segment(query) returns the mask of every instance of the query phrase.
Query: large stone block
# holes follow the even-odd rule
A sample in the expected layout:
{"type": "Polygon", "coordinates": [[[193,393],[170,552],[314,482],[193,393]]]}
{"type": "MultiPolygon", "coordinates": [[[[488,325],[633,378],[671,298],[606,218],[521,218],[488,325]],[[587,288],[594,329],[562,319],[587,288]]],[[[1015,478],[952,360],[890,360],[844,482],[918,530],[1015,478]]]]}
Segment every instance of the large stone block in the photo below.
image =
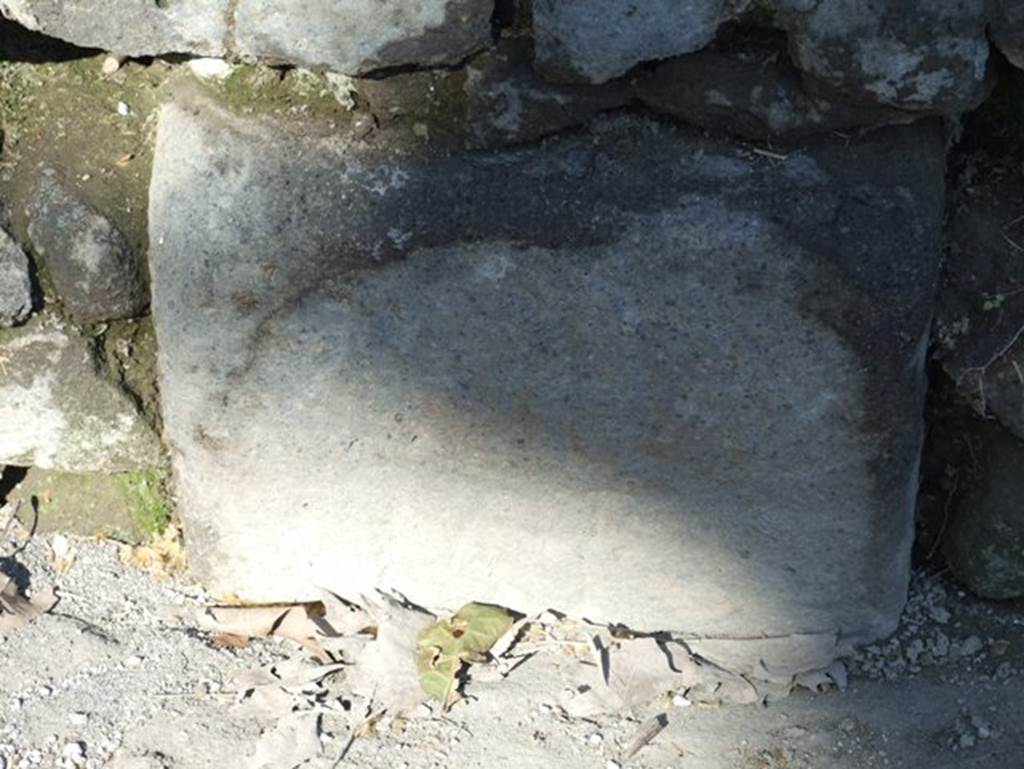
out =
{"type": "Polygon", "coordinates": [[[808,91],[799,72],[785,56],[784,36],[780,33],[756,34],[745,31],[739,34],[721,34],[712,45],[701,51],[660,62],[635,79],[636,96],[649,108],[695,126],[757,140],[775,139],[796,140],[817,134],[854,131],[871,126],[908,123],[916,117],[902,110],[877,105],[863,106],[828,99],[808,91]]]}
{"type": "Polygon", "coordinates": [[[404,2],[382,3],[376,0],[318,0],[284,3],[279,0],[239,0],[235,28],[235,44],[238,51],[262,58],[352,74],[406,64],[431,65],[456,63],[470,54],[490,44],[493,3],[486,0],[433,0],[411,3],[404,2]]]}
{"type": "Polygon", "coordinates": [[[100,375],[89,341],[51,317],[38,316],[25,326],[0,332],[0,464],[37,467],[78,473],[123,471],[161,464],[162,455],[159,441],[127,395],[100,375]]]}
{"type": "Polygon", "coordinates": [[[965,0],[953,3],[946,0],[914,0],[910,2],[866,3],[861,0],[779,0],[794,61],[816,87],[833,97],[857,103],[887,105],[915,112],[953,114],[973,109],[985,98],[993,83],[988,71],[989,45],[986,33],[989,9],[986,0],[965,0]]]}
{"type": "Polygon", "coordinates": [[[188,53],[207,56],[221,56],[225,54],[229,28],[228,0],[166,0],[143,2],[132,0],[0,0],[0,13],[28,28],[81,46],[113,51],[129,56],[146,56],[175,53],[188,53]]]}
{"type": "Polygon", "coordinates": [[[131,56],[147,56],[178,53],[234,58],[250,57],[353,74],[373,69],[413,64],[422,65],[453,64],[490,43],[493,3],[486,0],[429,0],[413,3],[383,3],[375,0],[123,0],[0,0],[0,12],[29,28],[83,46],[105,49],[131,56]]]}
{"type": "Polygon", "coordinates": [[[537,45],[536,56],[538,69],[551,79],[600,83],[623,74],[642,61],[665,58],[698,50],[712,41],[720,24],[731,16],[737,3],[730,0],[650,0],[640,3],[629,0],[532,0],[533,29],[537,45]]]}
{"type": "Polygon", "coordinates": [[[994,43],[1012,64],[1020,68],[1024,68],[1024,6],[1017,0],[999,0],[996,11],[990,25],[990,33],[994,43]]]}
{"type": "Polygon", "coordinates": [[[32,287],[27,256],[14,239],[5,231],[0,228],[0,327],[9,327],[25,320],[32,311],[32,287]]]}
{"type": "Polygon", "coordinates": [[[305,599],[321,584],[347,595],[385,586],[437,607],[481,599],[528,611],[552,607],[589,618],[736,639],[826,631],[847,640],[871,639],[893,629],[904,600],[921,434],[923,371],[943,198],[943,139],[934,125],[878,131],[870,140],[827,142],[779,161],[633,117],[599,120],[583,134],[530,148],[447,157],[388,156],[347,138],[313,140],[284,124],[247,121],[183,99],[161,113],[150,198],[151,261],[165,423],[195,570],[214,590],[256,600],[305,599]]]}

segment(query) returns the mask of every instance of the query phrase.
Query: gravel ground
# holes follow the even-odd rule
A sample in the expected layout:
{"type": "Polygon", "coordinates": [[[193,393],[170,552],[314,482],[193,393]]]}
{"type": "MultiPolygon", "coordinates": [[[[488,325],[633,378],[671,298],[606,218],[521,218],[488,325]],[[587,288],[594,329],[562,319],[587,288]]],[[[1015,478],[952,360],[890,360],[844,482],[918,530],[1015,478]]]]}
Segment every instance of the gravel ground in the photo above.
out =
{"type": "MultiPolygon", "coordinates": [[[[318,769],[339,765],[386,769],[555,766],[570,769],[641,767],[864,769],[872,767],[1015,769],[1024,763],[1024,605],[990,604],[971,599],[940,575],[916,575],[903,624],[892,640],[869,647],[849,662],[850,682],[845,692],[799,693],[769,706],[698,707],[679,697],[620,715],[572,720],[556,704],[568,658],[537,656],[500,681],[472,683],[469,700],[448,712],[409,720],[382,718],[368,729],[364,713],[321,708],[316,716],[320,755],[302,765],[318,769]],[[631,742],[660,714],[668,725],[630,758],[631,742]]],[[[114,542],[68,537],[74,561],[53,567],[53,535],[31,539],[16,557],[3,559],[2,570],[31,590],[54,584],[62,599],[54,611],[0,638],[0,769],[32,767],[143,769],[202,769],[261,766],[253,757],[261,735],[277,722],[230,692],[232,676],[300,654],[290,641],[259,641],[240,647],[218,647],[205,635],[166,620],[172,612],[204,605],[210,597],[185,579],[161,579],[122,562],[114,542]]],[[[12,552],[17,542],[7,541],[2,552],[12,552]]]]}

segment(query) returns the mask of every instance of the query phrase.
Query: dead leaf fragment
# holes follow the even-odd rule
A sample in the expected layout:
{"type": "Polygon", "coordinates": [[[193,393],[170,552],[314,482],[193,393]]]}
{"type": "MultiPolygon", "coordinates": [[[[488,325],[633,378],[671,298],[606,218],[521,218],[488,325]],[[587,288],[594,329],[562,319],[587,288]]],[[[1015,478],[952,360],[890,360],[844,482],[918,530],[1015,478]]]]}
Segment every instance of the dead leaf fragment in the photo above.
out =
{"type": "Polygon", "coordinates": [[[149,543],[136,546],[122,545],[118,553],[123,563],[148,571],[161,578],[168,578],[184,570],[185,566],[185,558],[180,529],[172,524],[168,524],[162,533],[154,534],[149,543]]]}
{"type": "Polygon", "coordinates": [[[665,713],[661,713],[644,722],[634,735],[623,751],[622,756],[623,760],[627,761],[631,759],[642,749],[656,738],[668,725],[668,718],[665,713]]]}
{"type": "Polygon", "coordinates": [[[320,755],[322,746],[319,736],[319,716],[311,712],[294,712],[284,717],[273,727],[265,731],[258,740],[255,751],[246,764],[247,769],[293,769],[320,755]]]}
{"type": "Polygon", "coordinates": [[[353,693],[381,704],[391,714],[410,712],[427,698],[421,687],[416,666],[417,637],[420,631],[434,623],[436,619],[434,615],[405,601],[382,594],[379,598],[364,597],[363,602],[376,627],[376,640],[366,645],[345,674],[353,693]]]}
{"type": "Polygon", "coordinates": [[[61,534],[55,534],[50,541],[50,564],[56,573],[63,575],[68,573],[74,564],[77,554],[67,537],[61,534]]]}
{"type": "Polygon", "coordinates": [[[56,595],[52,588],[45,588],[35,592],[31,598],[27,598],[19,592],[14,582],[7,577],[0,584],[0,632],[7,632],[20,628],[53,608],[58,600],[56,595]]]}

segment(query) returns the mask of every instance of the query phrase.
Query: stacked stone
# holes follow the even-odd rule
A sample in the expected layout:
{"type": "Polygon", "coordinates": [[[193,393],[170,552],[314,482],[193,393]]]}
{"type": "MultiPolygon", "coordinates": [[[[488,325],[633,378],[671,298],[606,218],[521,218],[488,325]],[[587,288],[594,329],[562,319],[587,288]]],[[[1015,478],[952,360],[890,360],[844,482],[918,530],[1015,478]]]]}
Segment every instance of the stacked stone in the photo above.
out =
{"type": "MultiPolygon", "coordinates": [[[[921,444],[926,352],[941,250],[946,136],[938,119],[976,108],[993,86],[990,36],[1012,62],[1023,32],[1016,11],[987,2],[874,4],[846,0],[751,2],[736,0],[540,0],[512,9],[483,0],[429,0],[414,4],[209,0],[142,4],[125,0],[3,0],[3,13],[34,30],[126,56],[188,54],[304,67],[352,76],[353,108],[369,118],[326,136],[295,119],[242,117],[183,87],[160,115],[149,201],[149,265],[159,356],[161,411],[195,570],[216,591],[258,601],[307,599],[325,584],[342,595],[392,587],[431,607],[486,600],[527,612],[552,607],[589,619],[722,640],[722,659],[751,660],[782,677],[825,666],[833,656],[893,631],[905,600],[921,444]]],[[[54,366],[89,365],[87,330],[146,311],[145,283],[128,244],[102,215],[81,205],[54,174],[42,173],[26,230],[60,306],[1,339],[14,372],[0,386],[0,462],[67,469],[149,466],[159,450],[152,433],[116,387],[80,418],[55,419],[63,381],[98,381],[96,370],[56,374],[54,366]],[[73,429],[112,421],[124,429],[83,443],[73,429]],[[24,415],[37,417],[40,437],[25,443],[24,415]]],[[[8,322],[25,323],[24,295],[0,287],[8,322]]]]}

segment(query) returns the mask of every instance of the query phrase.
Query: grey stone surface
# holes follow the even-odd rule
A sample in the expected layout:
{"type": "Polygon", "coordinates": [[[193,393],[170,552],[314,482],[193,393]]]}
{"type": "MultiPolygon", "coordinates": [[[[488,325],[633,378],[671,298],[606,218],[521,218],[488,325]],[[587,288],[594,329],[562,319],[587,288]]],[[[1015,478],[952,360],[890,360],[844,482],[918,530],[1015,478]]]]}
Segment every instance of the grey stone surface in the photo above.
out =
{"type": "Polygon", "coordinates": [[[935,332],[937,342],[935,356],[963,394],[980,414],[995,417],[1019,438],[1024,439],[1024,340],[1019,330],[1024,328],[1024,264],[1021,259],[1024,236],[1024,182],[1008,163],[1006,154],[993,147],[991,153],[977,153],[960,166],[959,191],[950,208],[947,239],[949,256],[945,261],[942,287],[937,298],[935,332]]]}
{"type": "Polygon", "coordinates": [[[30,29],[83,46],[112,51],[129,56],[144,56],[175,53],[189,53],[207,56],[225,56],[228,37],[228,0],[85,0],[0,0],[0,12],[30,29]]]}
{"type": "Polygon", "coordinates": [[[960,502],[944,542],[944,554],[955,576],[973,592],[983,598],[1004,599],[1024,597],[1024,477],[1021,472],[1024,462],[1024,443],[1002,429],[991,429],[984,441],[976,442],[974,448],[978,463],[975,484],[960,502]]]}
{"type": "Polygon", "coordinates": [[[26,207],[29,235],[36,254],[42,258],[54,287],[65,308],[74,320],[81,323],[92,323],[137,316],[146,308],[148,301],[147,291],[133,250],[125,237],[110,220],[78,199],[51,170],[41,173],[36,189],[26,207]]]}
{"type": "Polygon", "coordinates": [[[375,69],[410,64],[424,65],[453,64],[491,43],[491,19],[494,4],[488,0],[422,0],[418,2],[381,3],[377,0],[307,0],[283,3],[279,0],[238,0],[235,28],[235,49],[244,54],[311,67],[356,74],[375,69]]]}
{"type": "Polygon", "coordinates": [[[374,116],[377,126],[386,130],[419,126],[417,142],[438,150],[468,147],[492,147],[535,140],[563,129],[582,124],[600,112],[625,105],[633,99],[630,83],[620,80],[600,85],[552,83],[540,77],[532,67],[533,47],[529,38],[505,38],[493,48],[474,57],[459,70],[438,70],[403,73],[380,79],[366,78],[353,81],[355,90],[374,116]]]}
{"type": "Polygon", "coordinates": [[[486,0],[428,0],[412,3],[383,3],[375,0],[147,0],[0,0],[0,12],[25,26],[82,46],[99,48],[133,56],[179,53],[232,58],[258,58],[270,61],[355,74],[373,69],[413,64],[423,65],[452,64],[490,43],[493,3],[486,0]]]}
{"type": "Polygon", "coordinates": [[[47,316],[37,316],[25,326],[0,332],[0,464],[35,467],[73,472],[117,472],[160,464],[162,455],[158,440],[148,424],[140,418],[132,401],[100,375],[88,340],[47,316]]]}
{"type": "Polygon", "coordinates": [[[23,250],[6,231],[0,229],[0,328],[14,325],[27,319],[32,310],[32,289],[28,259],[23,250]]]}
{"type": "Polygon", "coordinates": [[[888,105],[917,112],[954,114],[974,108],[983,100],[992,84],[987,72],[989,45],[986,35],[987,0],[966,0],[954,3],[943,0],[919,0],[897,3],[866,3],[861,0],[782,0],[778,3],[789,34],[794,61],[816,87],[845,101],[888,105]]]}
{"type": "Polygon", "coordinates": [[[833,131],[848,132],[874,126],[910,122],[914,116],[904,111],[881,106],[860,106],[833,100],[808,92],[797,69],[784,56],[784,42],[781,35],[745,34],[736,34],[699,52],[667,60],[636,78],[636,92],[639,99],[651,109],[696,126],[757,140],[776,138],[797,139],[833,131]]]}
{"type": "Polygon", "coordinates": [[[845,643],[891,632],[904,602],[920,441],[923,368],[943,198],[943,141],[936,126],[881,130],[865,141],[829,141],[780,163],[643,119],[599,119],[586,134],[526,149],[427,159],[375,154],[353,139],[303,139],[301,126],[243,121],[207,104],[180,101],[161,113],[150,198],[151,262],[165,424],[195,571],[214,590],[260,601],[309,597],[323,584],[345,595],[387,586],[432,607],[490,600],[527,612],[552,607],[586,617],[737,639],[835,632],[845,643]]]}
{"type": "Polygon", "coordinates": [[[632,95],[629,85],[621,80],[597,86],[552,83],[540,78],[531,65],[532,42],[524,38],[504,40],[492,51],[474,59],[467,65],[465,88],[469,145],[486,146],[529,141],[572,126],[581,124],[601,112],[630,103],[632,95]]]}
{"type": "Polygon", "coordinates": [[[731,0],[648,0],[642,3],[631,0],[534,0],[532,4],[534,34],[536,41],[536,63],[538,70],[551,79],[600,83],[621,75],[640,62],[670,57],[698,50],[712,41],[720,24],[732,15],[736,3],[731,0]]]}
{"type": "Polygon", "coordinates": [[[990,34],[993,42],[1012,64],[1020,68],[1024,68],[1024,5],[1017,0],[1001,0],[997,3],[998,7],[990,24],[990,34]]]}

